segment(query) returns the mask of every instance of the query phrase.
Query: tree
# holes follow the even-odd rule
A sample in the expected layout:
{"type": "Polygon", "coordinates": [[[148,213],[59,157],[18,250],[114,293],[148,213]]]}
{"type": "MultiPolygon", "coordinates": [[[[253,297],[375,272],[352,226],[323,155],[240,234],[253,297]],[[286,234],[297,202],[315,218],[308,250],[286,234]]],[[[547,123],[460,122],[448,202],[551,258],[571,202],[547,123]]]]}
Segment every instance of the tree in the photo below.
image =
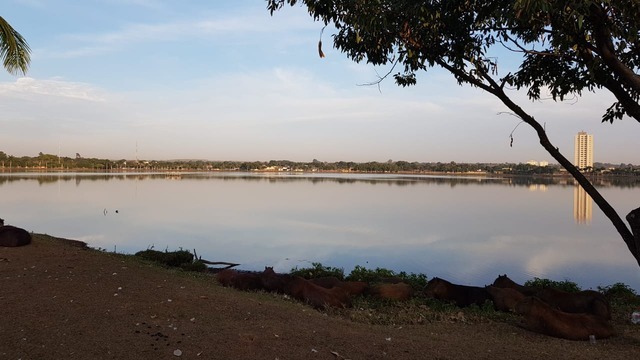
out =
{"type": "Polygon", "coordinates": [[[607,90],[615,96],[616,102],[606,109],[602,119],[609,122],[628,116],[640,122],[640,2],[620,0],[330,0],[267,0],[267,8],[272,14],[287,5],[303,4],[315,20],[335,26],[334,46],[353,61],[388,66],[392,68],[380,81],[392,74],[398,65],[402,70],[392,75],[399,86],[415,85],[417,72],[439,67],[449,72],[460,84],[479,88],[496,97],[519,118],[534,129],[543,148],[576,179],[612,223],[640,266],[640,207],[627,214],[628,226],[585,176],[549,141],[543,125],[512,100],[508,92],[525,89],[530,99],[540,99],[542,90],[547,88],[554,100],[562,100],[569,95],[581,95],[583,91],[607,90]],[[523,56],[518,71],[500,75],[495,50],[498,46],[523,56]]]}
{"type": "Polygon", "coordinates": [[[4,68],[12,75],[16,75],[19,73],[26,74],[30,63],[30,49],[25,39],[14,29],[10,25],[4,18],[0,17],[0,58],[2,59],[4,68]]]}

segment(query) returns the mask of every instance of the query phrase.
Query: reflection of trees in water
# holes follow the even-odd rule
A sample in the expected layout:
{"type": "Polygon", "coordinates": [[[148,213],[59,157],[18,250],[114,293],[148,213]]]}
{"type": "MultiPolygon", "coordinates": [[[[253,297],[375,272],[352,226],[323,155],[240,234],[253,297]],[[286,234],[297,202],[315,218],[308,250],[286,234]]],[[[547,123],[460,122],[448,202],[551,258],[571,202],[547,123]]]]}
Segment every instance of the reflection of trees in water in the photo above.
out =
{"type": "Polygon", "coordinates": [[[606,187],[608,186],[626,188],[632,188],[640,186],[640,179],[635,179],[635,181],[630,181],[634,179],[622,178],[617,178],[613,177],[615,178],[610,178],[605,180],[601,180],[602,184],[595,180],[594,185],[597,186],[602,186],[606,187]]]}
{"type": "MultiPolygon", "coordinates": [[[[456,176],[384,174],[341,174],[337,175],[333,173],[319,174],[297,174],[293,175],[256,173],[191,173],[169,174],[165,173],[143,174],[75,174],[20,174],[0,175],[0,185],[16,181],[36,181],[41,185],[51,184],[61,181],[75,181],[77,186],[84,181],[95,181],[162,179],[169,179],[179,181],[237,181],[283,183],[290,183],[309,182],[314,183],[361,184],[399,186],[412,186],[425,184],[447,186],[493,185],[522,186],[536,188],[536,186],[575,186],[574,179],[566,177],[537,177],[527,176],[505,177],[496,177],[456,176]]],[[[602,187],[610,187],[633,188],[640,186],[640,178],[624,177],[608,177],[604,178],[594,178],[592,181],[595,186],[602,187]]]]}

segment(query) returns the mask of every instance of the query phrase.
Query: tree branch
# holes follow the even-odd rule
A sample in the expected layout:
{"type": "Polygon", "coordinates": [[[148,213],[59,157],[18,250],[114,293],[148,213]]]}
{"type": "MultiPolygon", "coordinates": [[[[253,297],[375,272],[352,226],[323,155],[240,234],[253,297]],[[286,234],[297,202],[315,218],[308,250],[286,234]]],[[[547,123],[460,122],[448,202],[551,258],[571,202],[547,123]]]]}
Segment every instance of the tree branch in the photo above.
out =
{"type": "Polygon", "coordinates": [[[358,86],[368,86],[377,85],[380,92],[380,83],[390,75],[393,71],[399,62],[398,58],[393,62],[393,64],[390,70],[383,76],[378,75],[378,80],[367,83],[362,84],[358,84],[358,86]]]}
{"type": "Polygon", "coordinates": [[[612,223],[625,242],[628,248],[640,266],[640,244],[612,206],[611,206],[591,183],[567,158],[562,155],[558,149],[550,142],[542,125],[511,100],[492,78],[487,80],[495,90],[491,92],[496,96],[510,109],[535,130],[538,136],[540,143],[555,160],[570,173],[589,195],[612,223]]]}
{"type": "Polygon", "coordinates": [[[614,47],[609,30],[606,26],[608,22],[607,15],[599,5],[595,4],[591,6],[591,13],[592,23],[594,27],[593,35],[596,42],[596,48],[604,63],[619,77],[621,82],[637,92],[640,92],[640,76],[620,61],[615,53],[614,47]]]}
{"type": "MultiPolygon", "coordinates": [[[[554,159],[556,159],[560,165],[566,169],[591,197],[598,206],[612,223],[627,245],[628,248],[640,266],[640,242],[637,238],[639,229],[635,229],[636,237],[623,221],[614,209],[583,174],[565,157],[560,152],[550,141],[543,126],[516,104],[511,99],[494,79],[485,72],[478,68],[478,72],[489,85],[483,83],[484,87],[489,87],[487,91],[499,98],[504,104],[526,123],[530,125],[537,133],[540,143],[554,159]]],[[[630,216],[636,220],[636,227],[640,222],[637,218],[640,217],[640,207],[635,214],[630,216]]],[[[628,215],[627,219],[631,222],[628,215]]]]}
{"type": "Polygon", "coordinates": [[[513,43],[519,50],[517,50],[513,49],[508,46],[501,40],[499,40],[500,44],[505,48],[510,51],[518,53],[519,52],[527,54],[529,54],[547,56],[559,57],[562,55],[548,52],[539,51],[533,50],[528,49],[523,46],[517,41],[511,37],[507,34],[505,34],[505,37],[507,37],[509,41],[513,43]]]}
{"type": "MultiPolygon", "coordinates": [[[[627,90],[622,87],[622,85],[610,76],[606,76],[606,79],[601,82],[602,85],[612,93],[624,108],[626,113],[633,118],[640,122],[640,104],[631,96],[627,90]]],[[[580,56],[587,65],[592,69],[596,68],[596,60],[591,52],[587,50],[578,52],[580,56]]]]}
{"type": "Polygon", "coordinates": [[[634,236],[635,241],[636,249],[640,249],[640,208],[631,211],[626,217],[627,220],[631,227],[632,232],[634,236]]]}

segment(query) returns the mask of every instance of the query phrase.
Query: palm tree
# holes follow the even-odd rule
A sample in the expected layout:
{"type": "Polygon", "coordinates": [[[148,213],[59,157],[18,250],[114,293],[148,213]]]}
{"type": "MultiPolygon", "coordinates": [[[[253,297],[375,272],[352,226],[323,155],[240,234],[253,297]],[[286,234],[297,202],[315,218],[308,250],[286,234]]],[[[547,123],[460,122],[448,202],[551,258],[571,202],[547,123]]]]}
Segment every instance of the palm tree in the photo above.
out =
{"type": "Polygon", "coordinates": [[[2,59],[4,68],[12,75],[16,75],[20,73],[26,74],[30,61],[30,49],[25,39],[14,29],[10,25],[4,18],[0,17],[0,59],[2,59]]]}

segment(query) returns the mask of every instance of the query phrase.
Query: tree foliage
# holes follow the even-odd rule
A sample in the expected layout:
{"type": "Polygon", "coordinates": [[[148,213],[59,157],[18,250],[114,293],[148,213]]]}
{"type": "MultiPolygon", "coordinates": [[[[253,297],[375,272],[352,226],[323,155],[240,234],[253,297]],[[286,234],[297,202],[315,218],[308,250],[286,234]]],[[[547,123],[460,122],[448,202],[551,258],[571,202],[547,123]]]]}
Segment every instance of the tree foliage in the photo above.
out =
{"type": "Polygon", "coordinates": [[[640,207],[627,215],[630,229],[615,210],[580,171],[550,141],[543,126],[510,98],[508,91],[512,88],[526,91],[530,99],[538,99],[548,90],[554,100],[561,100],[568,96],[580,96],[583,91],[608,90],[617,100],[604,112],[603,121],[612,122],[627,115],[640,122],[640,39],[640,2],[623,0],[299,0],[267,0],[267,7],[271,14],[287,5],[303,4],[315,20],[335,26],[334,46],[354,61],[390,66],[390,74],[400,86],[415,85],[417,72],[439,66],[451,73],[459,83],[479,88],[495,96],[517,116],[534,129],[541,144],[553,158],[573,176],[610,220],[640,265],[640,207]],[[505,74],[499,71],[497,55],[506,50],[520,54],[522,58],[519,68],[505,74]]]}
{"type": "Polygon", "coordinates": [[[11,74],[16,75],[19,73],[26,74],[30,61],[30,49],[26,41],[4,18],[0,17],[0,58],[2,59],[4,68],[11,74]]]}
{"type": "Polygon", "coordinates": [[[604,114],[603,121],[612,121],[626,113],[640,122],[640,77],[637,72],[640,67],[640,2],[633,1],[553,0],[373,0],[268,0],[268,8],[272,13],[287,4],[303,3],[315,20],[335,25],[334,46],[356,62],[365,61],[374,65],[399,64],[404,68],[393,75],[397,83],[403,86],[416,84],[416,73],[437,65],[449,70],[460,83],[467,83],[495,94],[508,85],[526,89],[530,99],[540,99],[543,90],[548,89],[553,99],[563,99],[569,95],[606,87],[618,99],[604,114]],[[498,58],[491,52],[496,46],[523,54],[520,68],[512,73],[498,75],[498,58]]]}

